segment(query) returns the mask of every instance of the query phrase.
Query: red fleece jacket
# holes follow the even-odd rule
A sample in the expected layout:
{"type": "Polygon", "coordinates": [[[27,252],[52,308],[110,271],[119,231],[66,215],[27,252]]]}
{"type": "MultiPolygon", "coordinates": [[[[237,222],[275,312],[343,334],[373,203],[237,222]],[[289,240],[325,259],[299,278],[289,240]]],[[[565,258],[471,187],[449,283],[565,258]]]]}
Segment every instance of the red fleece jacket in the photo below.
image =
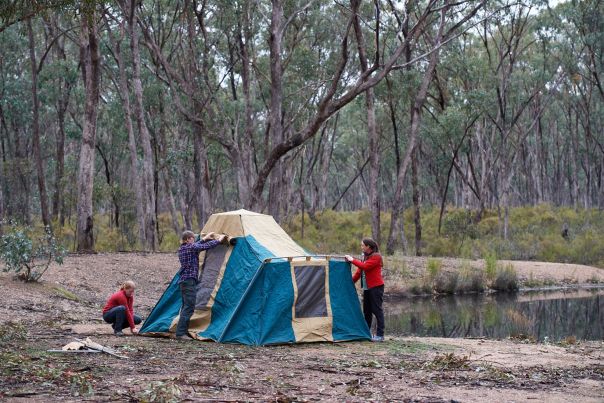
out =
{"type": "Polygon", "coordinates": [[[130,329],[135,329],[135,326],[133,314],[133,296],[127,297],[124,290],[119,290],[110,297],[107,302],[102,312],[104,314],[108,311],[118,306],[122,305],[126,307],[126,316],[130,329]]]}
{"type": "Polygon", "coordinates": [[[365,257],[364,262],[354,258],[351,263],[357,267],[357,269],[353,276],[353,281],[356,282],[361,278],[361,272],[364,271],[368,288],[378,287],[384,284],[381,271],[383,266],[383,261],[381,255],[378,253],[373,253],[370,255],[365,257]]]}

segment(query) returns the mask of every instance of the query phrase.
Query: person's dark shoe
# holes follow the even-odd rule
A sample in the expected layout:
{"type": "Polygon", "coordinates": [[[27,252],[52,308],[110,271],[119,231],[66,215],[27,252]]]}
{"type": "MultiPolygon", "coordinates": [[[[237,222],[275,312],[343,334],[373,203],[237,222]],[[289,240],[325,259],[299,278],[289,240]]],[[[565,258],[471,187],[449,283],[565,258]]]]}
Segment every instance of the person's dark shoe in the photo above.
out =
{"type": "Polygon", "coordinates": [[[191,339],[188,336],[184,335],[178,335],[180,336],[175,336],[175,340],[181,341],[185,341],[191,339]]]}
{"type": "Polygon", "coordinates": [[[382,342],[384,341],[384,337],[383,336],[379,336],[375,335],[377,336],[372,336],[372,342],[382,342]]]}
{"type": "Polygon", "coordinates": [[[117,337],[121,337],[125,336],[123,332],[121,331],[118,331],[114,332],[114,335],[117,337]]]}

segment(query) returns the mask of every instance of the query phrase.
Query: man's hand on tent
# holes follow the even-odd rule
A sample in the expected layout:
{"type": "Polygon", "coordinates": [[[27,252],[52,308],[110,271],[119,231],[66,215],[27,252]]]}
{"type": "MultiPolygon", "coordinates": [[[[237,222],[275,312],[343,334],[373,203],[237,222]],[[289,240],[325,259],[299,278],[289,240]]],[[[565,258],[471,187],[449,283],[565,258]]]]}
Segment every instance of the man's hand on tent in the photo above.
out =
{"type": "Polygon", "coordinates": [[[228,241],[228,236],[224,234],[222,235],[218,238],[218,241],[223,244],[228,243],[229,239],[228,241]]]}
{"type": "Polygon", "coordinates": [[[213,239],[215,234],[214,232],[209,232],[209,233],[204,236],[203,235],[202,241],[207,241],[213,239]]]}

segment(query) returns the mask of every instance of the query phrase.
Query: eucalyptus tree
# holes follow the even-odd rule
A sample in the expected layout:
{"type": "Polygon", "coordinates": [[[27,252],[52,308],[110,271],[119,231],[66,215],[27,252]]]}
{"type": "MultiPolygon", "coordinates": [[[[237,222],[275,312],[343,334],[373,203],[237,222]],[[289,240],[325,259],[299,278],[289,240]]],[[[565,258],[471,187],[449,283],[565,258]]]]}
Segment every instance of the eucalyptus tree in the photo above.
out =
{"type": "Polygon", "coordinates": [[[512,180],[516,172],[514,167],[522,146],[533,130],[551,94],[545,89],[548,82],[554,87],[558,84],[556,77],[545,77],[540,66],[531,66],[525,62],[527,52],[534,44],[532,33],[533,20],[531,7],[513,7],[506,10],[501,19],[489,27],[485,26],[481,33],[481,37],[488,59],[494,98],[496,102],[484,110],[488,129],[492,134],[488,147],[493,147],[493,142],[498,141],[494,159],[498,162],[499,173],[498,177],[500,192],[495,196],[499,198],[498,206],[503,207],[502,237],[508,239],[510,196],[512,189],[512,180]],[[530,105],[539,101],[539,107],[530,115],[530,105]]]}
{"type": "MultiPolygon", "coordinates": [[[[365,94],[367,113],[367,121],[368,139],[367,152],[369,155],[370,166],[369,193],[370,204],[369,208],[372,213],[372,237],[379,243],[381,238],[380,221],[380,203],[378,189],[379,178],[380,158],[379,138],[376,124],[374,88],[368,88],[365,94]]],[[[355,16],[353,20],[353,25],[357,47],[357,51],[361,68],[361,73],[365,73],[369,69],[368,62],[367,48],[361,26],[359,12],[360,0],[351,0],[351,9],[355,16]]],[[[375,12],[379,14],[380,8],[375,4],[375,12]]],[[[377,36],[380,28],[379,25],[375,27],[377,36]]],[[[373,52],[380,52],[376,48],[373,52]]]]}
{"type": "Polygon", "coordinates": [[[101,56],[98,32],[98,7],[94,4],[85,4],[81,10],[81,34],[80,51],[86,98],[84,109],[84,119],[80,152],[77,184],[78,194],[76,235],[77,239],[77,250],[81,252],[94,250],[94,238],[93,234],[94,220],[92,197],[94,178],[95,148],[98,108],[100,89],[101,67],[101,56]]]}
{"type": "Polygon", "coordinates": [[[40,199],[42,220],[45,227],[50,227],[50,215],[48,201],[48,196],[46,188],[45,170],[43,164],[43,160],[40,147],[40,129],[39,114],[40,106],[38,94],[38,78],[39,72],[42,67],[43,60],[41,60],[39,66],[36,55],[36,44],[31,19],[27,19],[26,23],[27,27],[31,68],[32,107],[32,145],[36,168],[39,195],[40,199]]]}
{"type": "MultiPolygon", "coordinates": [[[[141,205],[137,206],[139,217],[139,223],[142,227],[141,233],[145,233],[142,245],[146,250],[156,250],[156,201],[154,173],[154,157],[151,144],[151,139],[145,117],[143,102],[143,91],[141,77],[141,55],[139,43],[138,9],[136,0],[124,0],[119,3],[127,28],[129,38],[132,61],[132,79],[134,106],[134,113],[143,152],[143,162],[139,180],[135,183],[142,194],[140,198],[141,205]]],[[[129,145],[132,155],[132,137],[129,131],[129,145]]],[[[126,87],[122,96],[124,100],[129,96],[126,87]]],[[[132,173],[138,176],[138,168],[132,173]]],[[[124,74],[120,70],[120,75],[124,74]]],[[[137,195],[137,205],[139,200],[137,195]]]]}
{"type": "MultiPolygon", "coordinates": [[[[450,6],[441,7],[435,2],[429,2],[417,11],[417,20],[405,37],[398,35],[398,30],[392,30],[395,35],[386,40],[379,36],[379,32],[374,32],[372,37],[376,44],[376,50],[385,47],[388,51],[387,55],[378,54],[379,57],[374,58],[372,66],[362,74],[351,72],[347,65],[348,59],[348,37],[351,32],[351,26],[356,14],[349,12],[342,12],[345,23],[339,24],[346,29],[340,34],[341,44],[338,52],[340,56],[337,60],[335,73],[325,81],[325,85],[319,87],[314,111],[295,133],[283,142],[272,147],[260,168],[258,178],[252,190],[251,205],[258,203],[266,178],[278,161],[291,150],[297,147],[315,135],[324,122],[362,93],[378,84],[393,68],[402,68],[397,63],[408,42],[417,40],[425,27],[434,15],[447,10],[458,18],[447,33],[451,34],[473,17],[482,6],[483,2],[463,2],[450,6]]],[[[444,43],[436,43],[434,47],[427,52],[428,55],[434,53],[444,43]]],[[[427,55],[422,55],[416,60],[410,60],[408,64],[413,64],[427,55]]]]}
{"type": "Polygon", "coordinates": [[[49,13],[42,16],[48,42],[52,48],[50,55],[51,60],[47,61],[47,67],[42,78],[46,89],[46,102],[53,104],[56,114],[55,155],[54,189],[52,197],[52,221],[58,220],[59,227],[64,227],[66,214],[65,195],[65,150],[68,112],[68,108],[77,79],[77,62],[68,56],[70,41],[69,37],[77,27],[71,26],[73,22],[69,13],[63,18],[57,13],[49,13]]]}
{"type": "MultiPolygon", "coordinates": [[[[411,120],[406,151],[397,174],[396,188],[393,196],[391,218],[387,243],[387,252],[393,253],[396,242],[396,231],[400,214],[402,210],[402,194],[405,178],[416,144],[420,128],[422,110],[428,94],[428,89],[431,83],[438,61],[440,48],[458,35],[461,27],[468,29],[464,25],[478,13],[484,4],[480,3],[472,5],[463,4],[461,9],[448,5],[439,8],[436,16],[429,12],[430,19],[426,20],[418,19],[411,32],[420,24],[426,27],[417,33],[418,37],[422,34],[427,44],[428,62],[423,74],[420,86],[415,94],[411,111],[411,120]],[[428,29],[428,20],[437,25],[432,32],[428,29]],[[448,19],[449,13],[457,19],[448,19]]],[[[416,218],[416,228],[419,223],[416,218]]]]}
{"type": "Polygon", "coordinates": [[[29,49],[27,37],[24,33],[25,26],[14,25],[2,33],[0,65],[1,82],[0,93],[0,140],[2,156],[3,174],[0,182],[5,190],[5,214],[9,217],[29,224],[32,220],[32,205],[33,193],[31,180],[36,176],[32,169],[31,158],[32,150],[31,137],[27,135],[31,120],[31,109],[28,95],[32,94],[31,78],[31,61],[27,54],[29,49]]]}
{"type": "Polygon", "coordinates": [[[559,122],[567,128],[570,138],[569,151],[575,156],[570,163],[569,191],[572,205],[587,208],[593,205],[604,206],[603,174],[604,170],[604,137],[601,129],[604,118],[604,94],[602,80],[604,65],[604,32],[601,21],[604,16],[604,3],[592,0],[581,2],[572,1],[560,4],[541,17],[540,35],[548,42],[553,49],[549,63],[559,65],[564,77],[557,98],[563,113],[551,116],[553,121],[558,117],[565,117],[565,121],[559,122]]]}
{"type": "Polygon", "coordinates": [[[216,138],[212,133],[215,128],[209,121],[216,112],[214,100],[218,83],[214,79],[217,74],[214,65],[216,36],[208,32],[208,20],[217,17],[217,9],[205,2],[199,4],[195,1],[173,2],[174,12],[172,20],[163,21],[160,3],[144,11],[139,21],[145,40],[145,44],[151,53],[157,69],[157,74],[171,89],[170,93],[178,111],[191,125],[193,145],[193,177],[196,194],[193,200],[197,208],[197,219],[201,227],[212,210],[212,199],[210,195],[210,185],[206,138],[216,138]],[[158,13],[160,18],[153,18],[154,13],[158,13]]]}
{"type": "MultiPolygon", "coordinates": [[[[143,203],[143,192],[141,176],[139,169],[138,154],[133,122],[132,116],[133,114],[130,99],[130,88],[128,84],[129,81],[127,76],[126,65],[122,50],[122,45],[127,31],[125,18],[120,19],[112,14],[108,9],[104,15],[106,23],[108,36],[112,54],[116,62],[118,71],[117,76],[112,78],[122,103],[123,109],[124,122],[128,136],[128,145],[130,161],[130,182],[134,192],[136,213],[138,227],[139,241],[142,246],[146,245],[146,227],[145,220],[147,217],[145,213],[145,207],[143,203]],[[114,31],[119,31],[119,37],[114,31]]],[[[109,69],[110,74],[113,72],[109,69]]]]}

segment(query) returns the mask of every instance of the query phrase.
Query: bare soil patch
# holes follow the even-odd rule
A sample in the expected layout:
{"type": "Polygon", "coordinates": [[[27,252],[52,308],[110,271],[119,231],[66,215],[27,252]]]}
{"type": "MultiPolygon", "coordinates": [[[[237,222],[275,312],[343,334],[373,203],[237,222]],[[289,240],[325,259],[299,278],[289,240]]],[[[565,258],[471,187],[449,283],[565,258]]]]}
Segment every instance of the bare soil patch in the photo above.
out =
{"type": "MultiPolygon", "coordinates": [[[[100,254],[68,256],[63,266],[52,267],[38,284],[24,284],[6,273],[0,276],[0,400],[55,401],[116,401],[315,401],[404,401],[423,402],[466,401],[551,401],[600,402],[604,400],[604,343],[600,341],[563,345],[533,344],[510,340],[420,338],[389,338],[383,343],[357,342],[334,344],[312,344],[258,347],[139,337],[115,338],[101,318],[101,310],[106,298],[128,277],[137,283],[135,310],[144,317],[148,314],[167,286],[177,268],[175,254],[100,254]],[[56,349],[76,338],[87,338],[117,350],[128,358],[123,360],[104,354],[52,354],[47,349],[56,349]]],[[[573,274],[578,278],[591,278],[593,273],[577,267],[573,274]]],[[[543,270],[553,276],[548,264],[542,264],[543,270]]],[[[559,275],[563,280],[568,272],[564,267],[559,275]]],[[[526,270],[534,270],[541,266],[528,265],[526,270]]]]}

